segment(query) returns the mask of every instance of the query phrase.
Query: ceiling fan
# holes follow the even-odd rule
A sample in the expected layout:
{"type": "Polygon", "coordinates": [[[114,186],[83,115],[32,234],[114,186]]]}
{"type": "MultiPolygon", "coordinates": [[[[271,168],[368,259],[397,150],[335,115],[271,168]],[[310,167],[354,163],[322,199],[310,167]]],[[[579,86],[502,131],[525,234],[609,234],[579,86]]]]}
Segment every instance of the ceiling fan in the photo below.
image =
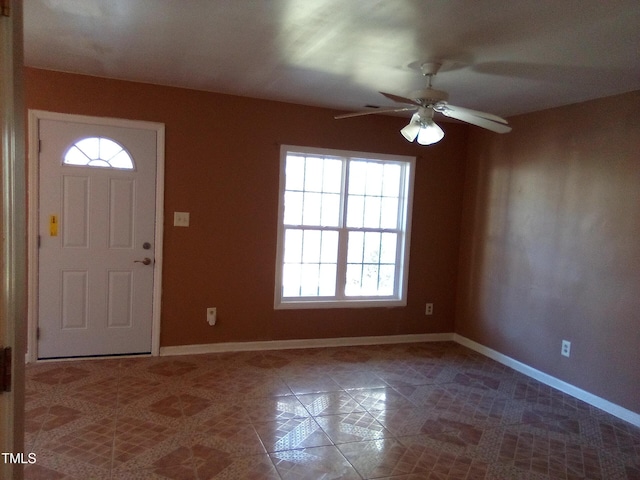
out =
{"type": "Polygon", "coordinates": [[[440,62],[431,61],[421,64],[421,72],[429,80],[426,88],[417,90],[411,93],[409,98],[383,92],[378,92],[395,102],[410,105],[405,107],[387,108],[370,111],[350,113],[334,116],[338,119],[373,114],[408,111],[415,111],[408,125],[401,129],[401,133],[408,141],[412,142],[417,139],[418,144],[427,145],[433,144],[444,138],[444,132],[433,120],[434,113],[437,112],[445,116],[499,133],[506,133],[512,130],[506,120],[496,115],[447,104],[448,96],[447,92],[432,88],[432,80],[442,66],[440,62]]]}

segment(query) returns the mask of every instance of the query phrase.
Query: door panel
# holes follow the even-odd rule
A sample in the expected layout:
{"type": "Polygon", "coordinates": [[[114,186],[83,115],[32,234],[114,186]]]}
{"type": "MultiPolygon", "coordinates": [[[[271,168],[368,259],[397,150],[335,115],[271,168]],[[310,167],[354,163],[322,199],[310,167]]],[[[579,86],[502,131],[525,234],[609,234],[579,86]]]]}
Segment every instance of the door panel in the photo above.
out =
{"type": "Polygon", "coordinates": [[[62,188],[62,208],[64,221],[63,226],[63,247],[68,248],[79,247],[88,248],[88,215],[89,181],[88,177],[83,177],[63,175],[62,188]]]}
{"type": "MultiPolygon", "coordinates": [[[[147,265],[140,261],[154,254],[156,160],[156,131],[47,119],[41,119],[39,123],[40,152],[39,203],[39,233],[38,358],[49,358],[120,354],[151,353],[154,263],[147,265]],[[104,161],[95,162],[91,165],[78,165],[83,157],[73,145],[85,138],[108,138],[123,147],[133,161],[133,169],[114,168],[104,161]],[[63,163],[65,153],[72,148],[74,153],[73,164],[63,163]],[[152,248],[142,248],[148,242],[152,248]]],[[[92,154],[84,141],[83,149],[92,154]]]]}
{"type": "Polygon", "coordinates": [[[108,288],[108,327],[132,327],[133,323],[132,313],[133,307],[132,301],[133,299],[133,274],[129,271],[125,272],[109,271],[108,288]]]}
{"type": "Polygon", "coordinates": [[[110,186],[109,239],[109,248],[133,248],[133,236],[135,229],[133,224],[134,218],[135,196],[134,181],[126,179],[110,179],[110,186]]]}
{"type": "Polygon", "coordinates": [[[62,271],[62,304],[61,329],[65,330],[82,328],[83,329],[87,328],[88,324],[87,320],[88,302],[88,271],[62,271]]]}

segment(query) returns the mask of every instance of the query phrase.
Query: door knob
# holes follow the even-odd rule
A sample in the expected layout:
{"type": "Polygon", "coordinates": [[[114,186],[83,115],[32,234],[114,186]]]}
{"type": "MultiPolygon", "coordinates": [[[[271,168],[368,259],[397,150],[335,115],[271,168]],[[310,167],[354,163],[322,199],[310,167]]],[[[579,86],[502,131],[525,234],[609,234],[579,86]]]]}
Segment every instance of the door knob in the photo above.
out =
{"type": "Polygon", "coordinates": [[[150,265],[152,261],[151,260],[151,259],[147,257],[148,258],[144,258],[144,260],[135,260],[134,263],[141,263],[145,265],[150,265]]]}

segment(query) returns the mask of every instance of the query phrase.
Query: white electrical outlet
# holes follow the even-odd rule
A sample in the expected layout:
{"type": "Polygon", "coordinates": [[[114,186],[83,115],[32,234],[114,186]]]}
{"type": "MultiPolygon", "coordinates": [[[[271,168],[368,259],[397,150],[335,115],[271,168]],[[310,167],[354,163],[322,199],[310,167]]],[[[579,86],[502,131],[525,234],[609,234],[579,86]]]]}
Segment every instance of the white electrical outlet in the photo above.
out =
{"type": "Polygon", "coordinates": [[[214,326],[216,324],[217,316],[217,311],[216,307],[210,307],[208,308],[207,309],[207,321],[209,325],[214,326]]]}
{"type": "Polygon", "coordinates": [[[428,303],[426,304],[425,315],[432,315],[433,313],[433,303],[428,303]]]}
{"type": "Polygon", "coordinates": [[[174,212],[174,226],[183,227],[189,227],[190,216],[189,212],[174,212]]]}
{"type": "Polygon", "coordinates": [[[571,343],[571,342],[566,340],[562,340],[561,352],[561,356],[562,355],[566,357],[570,357],[571,343]]]}

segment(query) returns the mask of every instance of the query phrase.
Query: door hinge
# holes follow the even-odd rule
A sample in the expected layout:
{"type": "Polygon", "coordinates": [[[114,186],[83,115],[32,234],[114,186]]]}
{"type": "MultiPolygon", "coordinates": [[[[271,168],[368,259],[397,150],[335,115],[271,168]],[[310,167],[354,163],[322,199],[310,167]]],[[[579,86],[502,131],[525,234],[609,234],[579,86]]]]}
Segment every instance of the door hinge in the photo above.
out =
{"type": "Polygon", "coordinates": [[[10,12],[11,14],[10,8],[10,4],[11,0],[0,0],[0,2],[1,16],[10,17],[10,12]]]}
{"type": "Polygon", "coordinates": [[[12,351],[11,347],[0,348],[0,393],[5,392],[11,392],[11,384],[12,376],[11,378],[12,364],[12,351]]]}

